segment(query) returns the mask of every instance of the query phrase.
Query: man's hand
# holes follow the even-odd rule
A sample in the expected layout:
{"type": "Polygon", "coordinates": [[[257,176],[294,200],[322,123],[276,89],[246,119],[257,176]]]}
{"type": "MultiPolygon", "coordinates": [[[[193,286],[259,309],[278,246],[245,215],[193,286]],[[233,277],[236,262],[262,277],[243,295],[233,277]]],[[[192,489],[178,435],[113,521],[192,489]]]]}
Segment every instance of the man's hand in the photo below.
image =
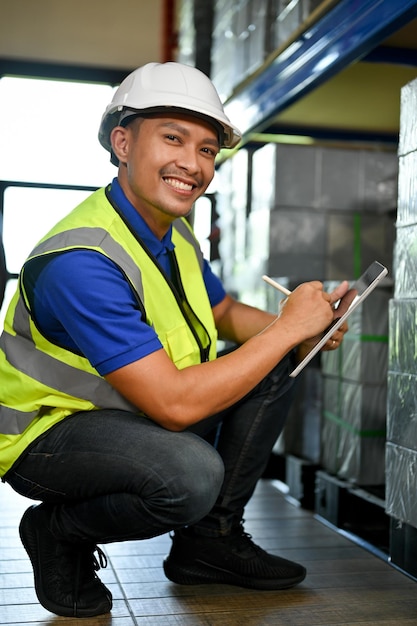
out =
{"type": "MultiPolygon", "coordinates": [[[[322,349],[324,351],[337,349],[341,344],[345,334],[348,330],[348,325],[345,321],[335,332],[322,349]]],[[[338,285],[334,291],[330,293],[331,301],[333,307],[342,297],[349,293],[349,284],[348,281],[344,281],[339,285],[338,285]]],[[[350,305],[356,295],[356,293],[353,289],[349,297],[345,308],[342,312],[340,309],[334,309],[334,320],[341,316],[350,305]]]]}
{"type": "MultiPolygon", "coordinates": [[[[322,351],[334,350],[340,347],[345,334],[348,330],[348,325],[345,321],[335,332],[322,348],[322,351]]],[[[334,305],[349,291],[349,284],[347,281],[343,281],[336,289],[329,294],[331,304],[334,310],[333,319],[336,319],[341,316],[340,310],[334,309],[334,305]]],[[[306,340],[298,347],[298,359],[302,360],[320,340],[322,335],[320,334],[306,340]]],[[[352,292],[352,301],[356,294],[352,292]]]]}
{"type": "Polygon", "coordinates": [[[298,344],[303,342],[322,333],[332,323],[333,317],[331,294],[324,292],[322,283],[318,281],[311,281],[300,285],[292,291],[280,307],[279,320],[287,325],[290,333],[299,338],[298,344]]]}

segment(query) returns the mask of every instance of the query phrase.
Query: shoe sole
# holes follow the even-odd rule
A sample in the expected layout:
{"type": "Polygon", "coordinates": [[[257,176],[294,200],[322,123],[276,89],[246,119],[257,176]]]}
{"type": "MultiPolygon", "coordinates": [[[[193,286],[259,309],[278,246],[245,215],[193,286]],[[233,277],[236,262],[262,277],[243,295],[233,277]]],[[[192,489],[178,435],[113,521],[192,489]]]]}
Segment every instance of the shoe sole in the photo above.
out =
{"type": "Polygon", "coordinates": [[[31,524],[29,519],[33,510],[36,505],[27,510],[23,515],[20,523],[19,530],[20,538],[32,564],[34,575],[35,591],[40,604],[49,611],[63,617],[91,617],[107,613],[112,609],[112,597],[108,589],[108,604],[103,604],[90,609],[73,607],[66,607],[55,603],[44,595],[42,587],[42,574],[38,564],[39,545],[38,544],[38,534],[31,524]]]}
{"type": "Polygon", "coordinates": [[[172,564],[168,557],[163,564],[164,572],[168,579],[175,583],[183,585],[216,584],[222,584],[233,585],[253,589],[270,591],[275,590],[284,590],[295,586],[303,581],[306,575],[306,570],[297,577],[290,579],[256,579],[239,576],[231,572],[219,568],[215,568],[207,563],[201,562],[201,566],[196,565],[184,566],[176,564],[172,564]]]}

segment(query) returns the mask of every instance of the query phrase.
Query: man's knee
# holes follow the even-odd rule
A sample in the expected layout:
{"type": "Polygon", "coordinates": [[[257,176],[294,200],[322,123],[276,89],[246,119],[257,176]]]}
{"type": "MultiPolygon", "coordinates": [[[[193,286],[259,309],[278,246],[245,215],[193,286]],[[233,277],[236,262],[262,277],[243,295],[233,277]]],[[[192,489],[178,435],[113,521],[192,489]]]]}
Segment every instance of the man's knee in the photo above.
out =
{"type": "Polygon", "coordinates": [[[172,477],[171,492],[173,498],[172,505],[176,512],[178,526],[190,524],[200,519],[209,512],[215,503],[223,483],[224,477],[224,467],[222,459],[216,450],[202,439],[188,433],[188,445],[183,446],[178,452],[176,474],[172,477]]]}

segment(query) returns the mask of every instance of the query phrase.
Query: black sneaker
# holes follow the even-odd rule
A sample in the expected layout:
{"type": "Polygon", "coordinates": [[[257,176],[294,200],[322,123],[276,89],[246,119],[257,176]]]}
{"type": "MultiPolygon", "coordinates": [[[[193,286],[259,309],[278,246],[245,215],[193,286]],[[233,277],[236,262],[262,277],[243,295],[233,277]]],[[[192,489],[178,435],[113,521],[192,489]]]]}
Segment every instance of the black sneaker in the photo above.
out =
{"type": "Polygon", "coordinates": [[[34,572],[35,588],[38,599],[44,608],[60,616],[71,617],[89,617],[107,613],[112,609],[112,596],[110,591],[104,586],[95,573],[101,566],[105,567],[107,563],[104,553],[91,543],[81,547],[77,544],[67,542],[57,541],[49,530],[50,510],[48,505],[42,504],[37,506],[30,507],[23,515],[19,529],[22,542],[30,558],[34,572]],[[101,563],[93,555],[97,549],[101,563]]]}
{"type": "Polygon", "coordinates": [[[189,585],[198,584],[229,584],[259,590],[277,590],[289,588],[301,582],[306,577],[306,571],[304,567],[298,564],[267,553],[253,542],[250,535],[244,532],[243,527],[239,526],[229,536],[214,538],[194,535],[186,530],[176,531],[173,536],[173,544],[169,555],[164,562],[164,571],[167,578],[176,583],[189,585]]]}

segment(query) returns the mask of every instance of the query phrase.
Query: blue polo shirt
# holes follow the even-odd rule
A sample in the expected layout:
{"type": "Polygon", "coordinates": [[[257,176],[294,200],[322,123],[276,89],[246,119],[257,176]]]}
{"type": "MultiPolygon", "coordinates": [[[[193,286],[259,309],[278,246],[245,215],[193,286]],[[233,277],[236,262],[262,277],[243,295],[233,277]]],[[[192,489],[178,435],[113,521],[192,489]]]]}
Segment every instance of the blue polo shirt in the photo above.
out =
{"type": "MultiPolygon", "coordinates": [[[[25,285],[36,323],[43,334],[55,343],[85,356],[102,376],[119,368],[142,358],[163,347],[155,331],[143,321],[139,307],[128,283],[116,265],[104,255],[92,250],[72,250],[46,260],[42,257],[35,265],[30,264],[25,272],[25,285]]],[[[168,251],[175,249],[171,240],[172,226],[161,241],[157,238],[123,193],[118,181],[114,178],[109,194],[134,231],[144,242],[166,272],[170,275],[168,251]]],[[[208,262],[204,261],[203,276],[211,305],[216,306],[225,296],[225,291],[220,281],[213,273],[208,262]]]]}

